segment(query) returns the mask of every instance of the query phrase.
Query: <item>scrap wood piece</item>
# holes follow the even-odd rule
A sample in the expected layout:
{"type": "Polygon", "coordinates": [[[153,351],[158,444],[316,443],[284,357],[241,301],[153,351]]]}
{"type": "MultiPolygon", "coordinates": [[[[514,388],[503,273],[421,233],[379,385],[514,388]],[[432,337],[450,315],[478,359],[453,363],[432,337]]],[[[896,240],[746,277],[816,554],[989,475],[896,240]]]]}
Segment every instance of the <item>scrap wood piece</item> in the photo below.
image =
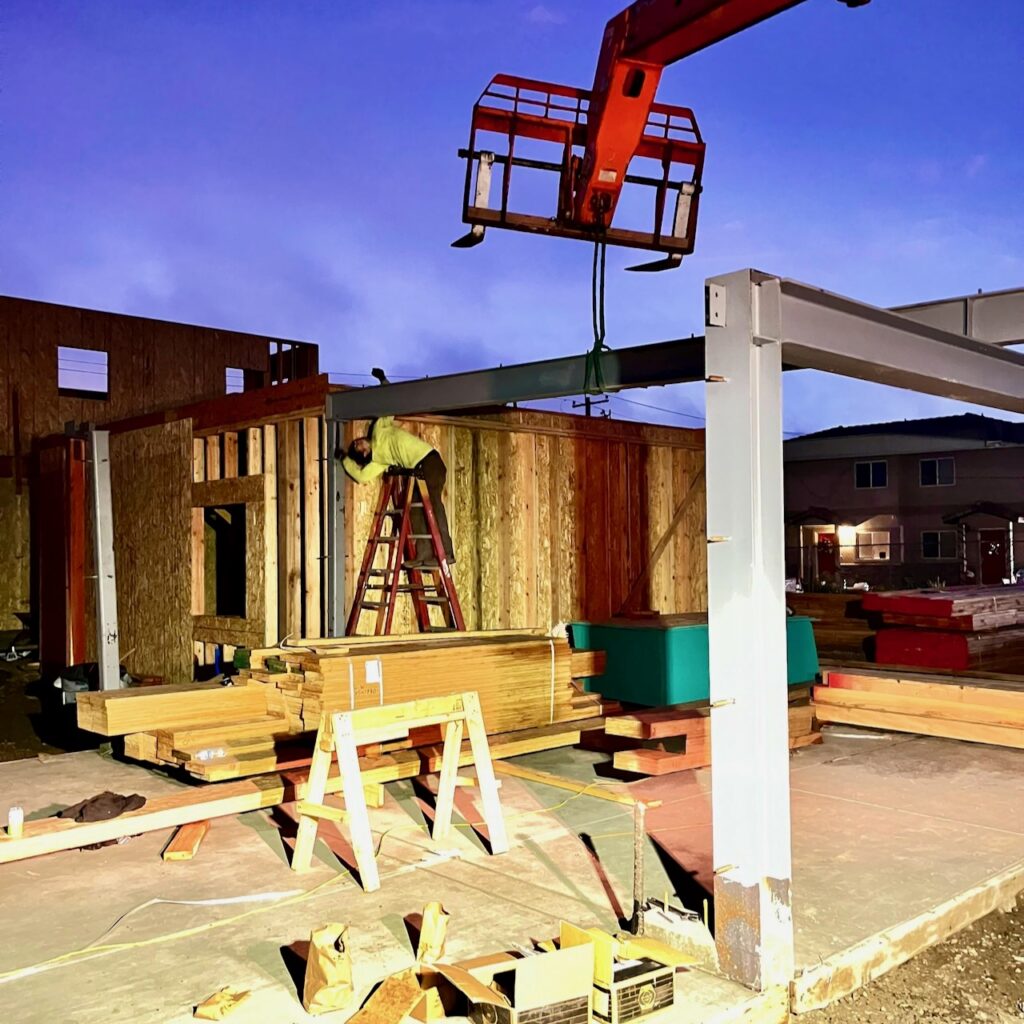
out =
{"type": "Polygon", "coordinates": [[[162,859],[166,861],[180,861],[193,859],[210,828],[210,820],[203,820],[196,822],[191,822],[180,826],[165,848],[162,854],[162,859]]]}
{"type": "Polygon", "coordinates": [[[404,1018],[412,1013],[420,1002],[424,995],[416,970],[411,967],[384,979],[357,1013],[349,1018],[348,1024],[401,1024],[404,1018]]]}
{"type": "Polygon", "coordinates": [[[193,1012],[194,1019],[215,1021],[222,1020],[250,997],[251,991],[228,986],[218,991],[196,1006],[193,1012]]]}

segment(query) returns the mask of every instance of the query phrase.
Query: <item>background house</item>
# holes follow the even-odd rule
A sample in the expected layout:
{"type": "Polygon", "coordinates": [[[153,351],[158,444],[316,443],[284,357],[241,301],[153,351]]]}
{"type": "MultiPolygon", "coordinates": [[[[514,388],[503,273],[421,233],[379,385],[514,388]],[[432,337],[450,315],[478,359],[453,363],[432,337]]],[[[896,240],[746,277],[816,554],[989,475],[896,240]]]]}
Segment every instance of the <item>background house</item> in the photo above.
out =
{"type": "Polygon", "coordinates": [[[787,575],[801,578],[806,588],[830,583],[866,581],[873,587],[905,587],[926,585],[932,582],[998,584],[1024,564],[1024,424],[972,414],[918,420],[834,428],[785,442],[785,502],[787,529],[787,575]]]}

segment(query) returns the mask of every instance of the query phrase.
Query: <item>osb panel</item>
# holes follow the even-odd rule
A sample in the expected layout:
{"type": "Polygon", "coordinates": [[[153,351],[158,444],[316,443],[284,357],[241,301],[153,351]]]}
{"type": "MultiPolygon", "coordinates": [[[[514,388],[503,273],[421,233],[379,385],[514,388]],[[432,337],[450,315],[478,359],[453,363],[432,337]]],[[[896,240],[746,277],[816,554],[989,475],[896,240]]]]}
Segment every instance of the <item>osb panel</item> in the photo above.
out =
{"type": "MultiPolygon", "coordinates": [[[[701,432],[517,410],[495,417],[402,422],[437,448],[448,465],[446,502],[457,558],[454,574],[468,629],[519,628],[584,618],[601,620],[619,612],[704,461],[701,432]]],[[[634,606],[672,613],[706,609],[706,532],[702,496],[691,505],[641,589],[634,606]]],[[[378,485],[357,486],[346,482],[346,592],[351,598],[378,494],[378,485]]],[[[411,603],[403,598],[395,614],[395,632],[414,630],[411,603]]],[[[373,629],[369,614],[363,617],[360,632],[373,629]]],[[[353,434],[364,432],[366,424],[354,424],[353,434]]]]}
{"type": "Polygon", "coordinates": [[[16,493],[15,480],[8,478],[0,478],[0,630],[21,629],[21,623],[15,613],[27,613],[30,605],[30,533],[28,485],[23,483],[21,495],[16,493]]]}
{"type": "Polygon", "coordinates": [[[192,677],[191,554],[191,523],[192,493],[186,482],[192,477],[192,445],[191,422],[186,420],[111,436],[111,480],[121,661],[135,674],[162,676],[167,683],[188,682],[192,677]]]}
{"type": "MultiPolygon", "coordinates": [[[[10,382],[15,382],[19,392],[19,427],[25,452],[33,438],[60,432],[67,421],[107,422],[225,393],[225,368],[230,366],[264,370],[269,366],[268,338],[16,298],[0,296],[0,375],[6,395],[0,400],[0,413],[10,409],[10,382]],[[58,394],[57,353],[58,345],[107,351],[109,396],[105,398],[78,398],[58,394]]],[[[0,455],[11,455],[13,448],[13,417],[0,414],[0,455]]]]}

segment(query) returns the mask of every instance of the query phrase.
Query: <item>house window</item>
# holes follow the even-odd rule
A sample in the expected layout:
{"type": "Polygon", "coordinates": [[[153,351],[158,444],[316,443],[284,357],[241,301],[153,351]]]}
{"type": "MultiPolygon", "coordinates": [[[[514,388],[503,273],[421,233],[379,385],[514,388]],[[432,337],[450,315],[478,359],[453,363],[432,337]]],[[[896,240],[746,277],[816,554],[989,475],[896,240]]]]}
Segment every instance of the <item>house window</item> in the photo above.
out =
{"type": "Polygon", "coordinates": [[[855,463],[855,488],[860,489],[874,489],[887,487],[887,461],[881,461],[859,462],[855,463]]]}
{"type": "Polygon", "coordinates": [[[99,399],[107,399],[109,395],[108,356],[107,351],[63,346],[57,346],[57,370],[58,394],[65,397],[99,399]]]}
{"type": "Polygon", "coordinates": [[[937,530],[935,531],[922,531],[921,538],[922,558],[930,560],[954,560],[957,556],[957,538],[955,530],[937,530]]]}
{"type": "Polygon", "coordinates": [[[888,531],[866,531],[857,533],[856,541],[857,557],[858,562],[890,561],[890,535],[888,531]]]}
{"type": "Polygon", "coordinates": [[[953,457],[920,459],[920,484],[925,487],[934,486],[950,486],[955,484],[955,463],[953,457]]]}

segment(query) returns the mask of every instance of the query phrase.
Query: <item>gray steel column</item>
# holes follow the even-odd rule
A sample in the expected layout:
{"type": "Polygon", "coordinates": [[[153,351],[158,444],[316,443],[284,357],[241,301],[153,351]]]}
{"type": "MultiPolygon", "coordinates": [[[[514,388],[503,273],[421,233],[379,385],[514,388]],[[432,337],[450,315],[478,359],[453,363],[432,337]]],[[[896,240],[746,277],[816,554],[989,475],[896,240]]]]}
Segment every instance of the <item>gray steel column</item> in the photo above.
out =
{"type": "Polygon", "coordinates": [[[118,617],[113,532],[109,450],[109,432],[89,427],[89,435],[94,534],[94,561],[96,584],[97,657],[100,690],[121,689],[119,650],[118,617]]]}
{"type": "Polygon", "coordinates": [[[708,593],[710,648],[712,786],[716,940],[722,967],[730,977],[758,990],[790,982],[794,963],[791,903],[791,857],[784,565],[783,474],[781,405],[782,345],[761,335],[777,336],[777,302],[772,316],[760,312],[760,274],[743,271],[708,280],[708,324],[706,333],[708,593]]]}

